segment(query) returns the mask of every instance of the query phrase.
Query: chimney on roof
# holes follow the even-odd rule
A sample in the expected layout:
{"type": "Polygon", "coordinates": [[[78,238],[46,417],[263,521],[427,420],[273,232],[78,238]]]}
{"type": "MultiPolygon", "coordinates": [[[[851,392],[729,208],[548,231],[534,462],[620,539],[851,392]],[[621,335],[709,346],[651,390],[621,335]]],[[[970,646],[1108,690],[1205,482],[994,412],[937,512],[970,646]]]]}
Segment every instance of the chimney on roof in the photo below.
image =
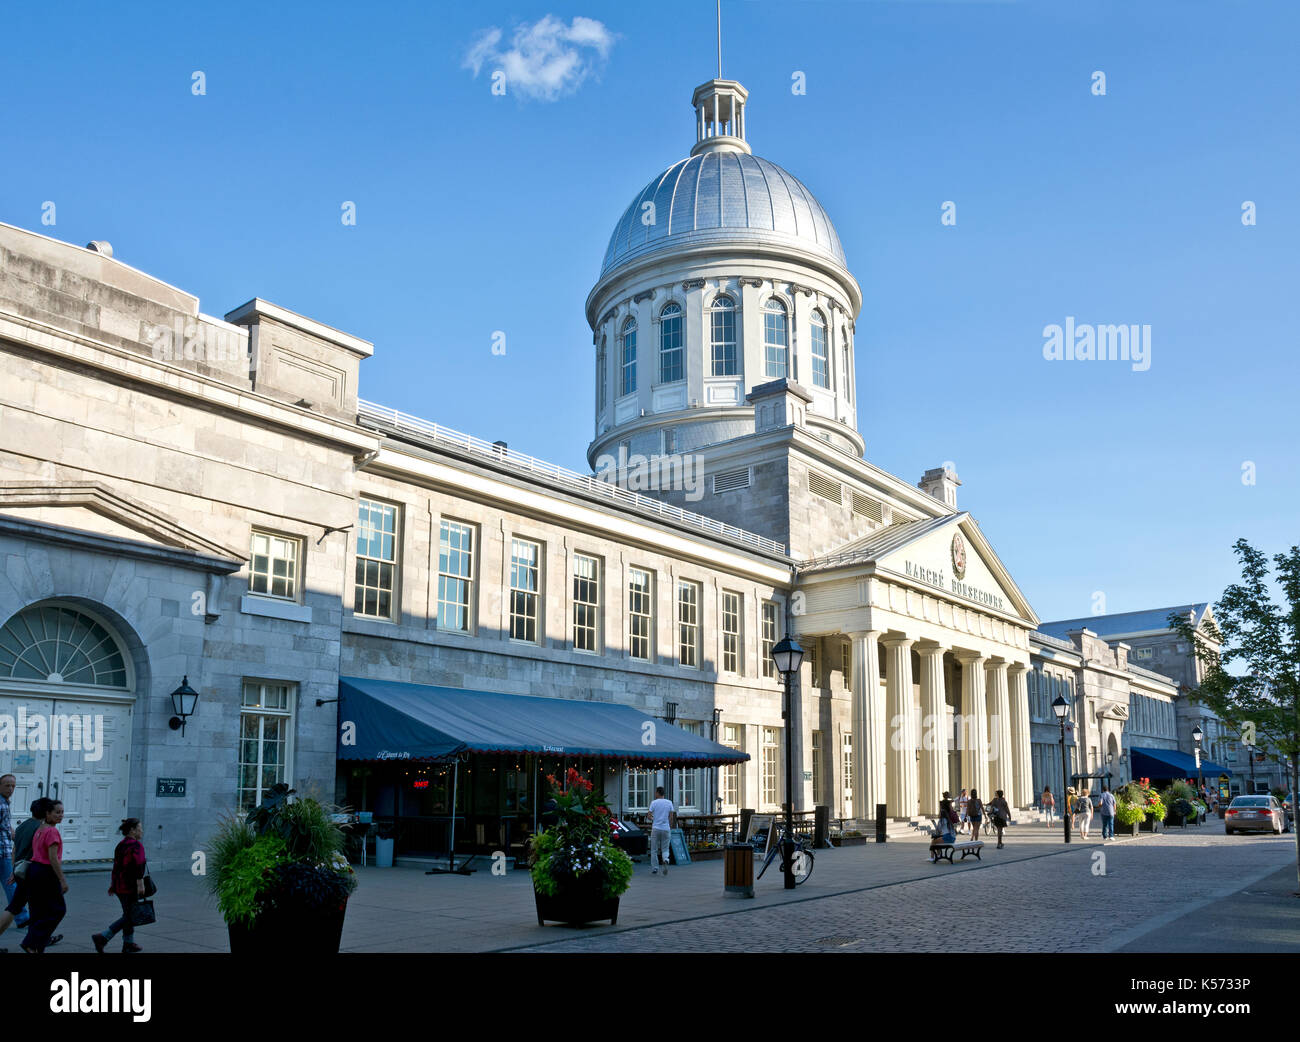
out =
{"type": "Polygon", "coordinates": [[[955,510],[957,505],[956,489],[961,483],[955,470],[950,462],[941,467],[927,470],[917,485],[920,489],[934,498],[955,510]]]}

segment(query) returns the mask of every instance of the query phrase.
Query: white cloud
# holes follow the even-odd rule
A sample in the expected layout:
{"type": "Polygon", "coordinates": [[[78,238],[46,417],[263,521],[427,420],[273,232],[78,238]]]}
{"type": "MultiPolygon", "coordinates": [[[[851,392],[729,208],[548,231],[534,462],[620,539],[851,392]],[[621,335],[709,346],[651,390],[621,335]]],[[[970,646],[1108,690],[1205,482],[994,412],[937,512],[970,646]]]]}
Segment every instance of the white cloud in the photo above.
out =
{"type": "Polygon", "coordinates": [[[471,69],[476,77],[485,65],[505,73],[507,90],[538,100],[551,101],[577,90],[584,81],[598,72],[614,43],[615,35],[597,20],[578,16],[566,25],[563,20],[548,14],[535,23],[518,25],[514,31],[508,48],[502,49],[503,31],[495,27],[480,32],[464,58],[463,67],[471,69]]]}

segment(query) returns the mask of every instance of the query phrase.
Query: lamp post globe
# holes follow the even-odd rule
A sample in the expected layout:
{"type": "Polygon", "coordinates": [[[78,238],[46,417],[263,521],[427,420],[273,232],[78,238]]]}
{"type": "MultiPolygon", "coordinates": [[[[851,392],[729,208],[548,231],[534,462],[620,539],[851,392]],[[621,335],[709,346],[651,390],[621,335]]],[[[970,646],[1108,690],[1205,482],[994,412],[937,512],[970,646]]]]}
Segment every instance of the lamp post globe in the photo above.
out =
{"type": "Polygon", "coordinates": [[[786,636],[773,647],[771,654],[777,669],[783,679],[784,697],[783,719],[785,723],[785,827],[782,845],[784,888],[791,891],[797,884],[794,877],[792,736],[791,731],[791,679],[799,669],[804,655],[802,647],[786,636]]]}

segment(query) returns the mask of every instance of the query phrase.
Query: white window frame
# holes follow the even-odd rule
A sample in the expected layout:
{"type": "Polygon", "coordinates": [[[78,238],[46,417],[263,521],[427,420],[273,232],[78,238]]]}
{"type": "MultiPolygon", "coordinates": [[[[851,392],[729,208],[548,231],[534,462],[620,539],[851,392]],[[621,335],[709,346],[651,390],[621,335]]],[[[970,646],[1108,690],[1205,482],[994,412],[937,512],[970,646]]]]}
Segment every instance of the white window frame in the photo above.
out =
{"type": "Polygon", "coordinates": [[[627,595],[628,632],[627,637],[629,658],[639,661],[654,661],[654,608],[655,604],[654,589],[654,573],[648,569],[630,567],[628,572],[627,595]],[[633,583],[635,577],[645,577],[644,588],[633,583]],[[637,654],[638,643],[644,646],[644,654],[637,654]],[[644,633],[636,632],[643,627],[644,633]]]}
{"type": "Polygon", "coordinates": [[[438,600],[437,628],[445,632],[475,633],[475,607],[477,580],[476,559],[479,540],[478,525],[444,517],[439,519],[438,576],[437,594],[438,600]],[[449,571],[444,566],[444,558],[453,554],[464,557],[468,566],[468,574],[449,571]],[[447,537],[453,529],[469,533],[469,546],[452,547],[447,537]],[[453,600],[446,596],[446,584],[464,584],[464,598],[453,600]],[[458,612],[463,610],[465,617],[463,626],[448,624],[448,607],[454,607],[458,612]]]}
{"type": "MultiPolygon", "coordinates": [[[[355,547],[356,569],[368,571],[371,564],[375,566],[376,585],[365,582],[358,583],[355,571],[353,578],[353,614],[360,617],[387,620],[397,619],[400,612],[400,566],[402,519],[402,507],[398,504],[360,495],[358,499],[357,527],[355,547]],[[391,536],[392,558],[362,553],[362,530],[378,533],[381,555],[384,536],[391,536]],[[393,525],[391,534],[382,527],[376,528],[371,522],[376,511],[384,518],[391,512],[393,525]],[[365,611],[365,591],[375,590],[375,612],[365,611]],[[382,593],[387,593],[389,598],[389,612],[379,611],[382,593]],[[383,584],[386,573],[391,578],[386,590],[383,584]]],[[[374,538],[366,539],[368,549],[374,538]]]]}
{"type": "MultiPolygon", "coordinates": [[[[731,808],[739,808],[744,797],[743,788],[744,779],[740,764],[723,765],[719,795],[722,797],[724,810],[731,808]]],[[[724,724],[721,744],[739,752],[743,752],[744,740],[744,724],[724,724]]]]}
{"type": "Polygon", "coordinates": [[[570,637],[573,650],[580,653],[596,655],[600,654],[602,643],[601,623],[602,619],[601,603],[602,569],[601,559],[593,555],[575,552],[571,570],[572,592],[572,604],[570,637]],[[584,589],[584,584],[588,584],[594,591],[595,600],[579,599],[579,592],[584,589]],[[582,574],[581,570],[586,563],[591,565],[592,574],[582,574]],[[591,646],[586,648],[587,638],[579,639],[579,633],[589,634],[591,646]],[[579,621],[589,611],[591,616],[590,621],[579,621]]]}
{"type": "Polygon", "coordinates": [[[743,594],[737,591],[723,590],[721,600],[722,640],[722,671],[738,675],[743,673],[744,652],[743,643],[743,624],[744,602],[743,594]]]}
{"type": "Polygon", "coordinates": [[[509,622],[508,632],[511,640],[519,643],[540,644],[542,636],[540,612],[543,567],[543,550],[540,542],[513,536],[511,542],[510,571],[509,622]],[[527,559],[517,556],[520,547],[534,550],[532,565],[528,564],[527,559]],[[525,635],[531,623],[532,637],[516,635],[517,623],[522,625],[525,635]],[[527,605],[531,603],[531,612],[516,611],[518,605],[527,605]],[[521,577],[527,581],[531,576],[531,586],[518,584],[521,577]]]}
{"type": "Polygon", "coordinates": [[[762,661],[761,670],[763,678],[776,678],[776,669],[772,654],[775,644],[780,640],[779,627],[779,614],[777,601],[762,600],[760,610],[760,622],[761,634],[760,653],[762,661]]]}
{"type": "Polygon", "coordinates": [[[781,799],[780,757],[782,728],[762,727],[761,732],[760,761],[760,789],[764,808],[780,807],[781,799]]]}
{"type": "Polygon", "coordinates": [[[299,604],[302,584],[303,541],[301,537],[288,535],[266,529],[254,527],[251,531],[250,540],[249,574],[248,593],[254,596],[299,604]],[[286,576],[276,577],[275,572],[276,563],[283,561],[289,562],[290,567],[286,576]],[[289,592],[282,594],[273,593],[273,586],[278,577],[287,583],[289,592]],[[267,563],[267,572],[261,572],[254,567],[259,556],[264,556],[267,563]],[[285,556],[277,552],[277,542],[292,549],[292,556],[285,556]],[[258,555],[258,539],[266,540],[266,550],[264,554],[258,555]],[[259,580],[266,586],[263,590],[256,589],[259,580]]]}
{"type": "Polygon", "coordinates": [[[235,804],[245,812],[259,806],[269,789],[264,783],[263,776],[267,765],[264,759],[266,748],[266,720],[284,720],[283,761],[279,766],[279,776],[270,782],[271,786],[280,782],[292,785],[294,751],[295,713],[298,695],[298,685],[293,682],[244,678],[242,684],[236,757],[235,804]],[[243,758],[244,728],[245,720],[250,718],[258,720],[257,751],[258,760],[255,764],[246,763],[243,758]],[[255,798],[251,804],[245,805],[243,795],[250,789],[241,785],[243,768],[253,766],[256,772],[256,785],[251,789],[255,798]],[[284,708],[266,705],[268,689],[284,689],[284,708]],[[253,705],[246,704],[251,689],[256,689],[257,703],[253,705]]]}
{"type": "Polygon", "coordinates": [[[701,665],[702,642],[701,637],[700,610],[703,593],[703,584],[691,580],[679,579],[677,583],[676,598],[677,649],[679,665],[685,668],[700,669],[701,665]],[[690,601],[683,600],[683,593],[688,590],[692,591],[693,597],[690,601]],[[689,630],[693,642],[689,646],[683,638],[689,630]],[[684,653],[689,648],[693,662],[686,661],[687,657],[684,653]],[[684,617],[684,608],[689,608],[689,619],[684,617]]]}

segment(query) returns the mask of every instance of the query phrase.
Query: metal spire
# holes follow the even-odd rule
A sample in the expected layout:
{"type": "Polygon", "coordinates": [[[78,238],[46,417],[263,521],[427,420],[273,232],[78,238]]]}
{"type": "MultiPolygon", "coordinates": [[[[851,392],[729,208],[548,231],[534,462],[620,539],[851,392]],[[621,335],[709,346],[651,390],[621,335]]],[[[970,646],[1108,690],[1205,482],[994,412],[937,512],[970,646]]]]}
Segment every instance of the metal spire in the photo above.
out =
{"type": "Polygon", "coordinates": [[[718,61],[718,78],[722,79],[722,46],[720,0],[717,0],[717,39],[718,61]]]}

